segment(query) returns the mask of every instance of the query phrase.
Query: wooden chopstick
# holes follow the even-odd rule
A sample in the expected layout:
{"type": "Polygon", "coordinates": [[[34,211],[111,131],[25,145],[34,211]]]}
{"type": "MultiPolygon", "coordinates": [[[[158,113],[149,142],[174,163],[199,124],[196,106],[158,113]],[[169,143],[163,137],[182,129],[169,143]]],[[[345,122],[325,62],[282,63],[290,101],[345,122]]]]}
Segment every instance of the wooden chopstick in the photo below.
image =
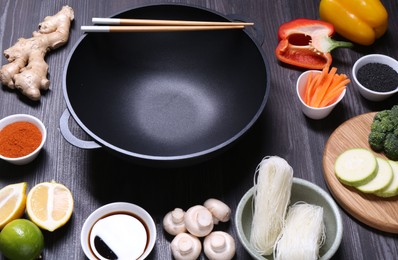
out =
{"type": "Polygon", "coordinates": [[[175,20],[163,20],[141,19],[136,19],[114,18],[101,18],[95,17],[91,19],[94,24],[120,25],[150,25],[173,26],[249,26],[254,25],[254,23],[242,22],[224,22],[202,21],[197,21],[175,20]]]}
{"type": "Polygon", "coordinates": [[[220,25],[222,26],[81,26],[81,30],[84,32],[146,32],[179,31],[191,31],[210,30],[214,30],[237,29],[242,29],[245,27],[241,25],[234,25],[226,26],[220,25]]]}
{"type": "Polygon", "coordinates": [[[173,31],[187,31],[210,30],[241,29],[247,26],[253,25],[253,23],[241,22],[224,22],[202,21],[171,20],[136,19],[114,18],[102,18],[95,17],[91,20],[95,24],[100,24],[102,25],[86,26],[81,26],[81,30],[85,32],[150,32],[173,31]]]}

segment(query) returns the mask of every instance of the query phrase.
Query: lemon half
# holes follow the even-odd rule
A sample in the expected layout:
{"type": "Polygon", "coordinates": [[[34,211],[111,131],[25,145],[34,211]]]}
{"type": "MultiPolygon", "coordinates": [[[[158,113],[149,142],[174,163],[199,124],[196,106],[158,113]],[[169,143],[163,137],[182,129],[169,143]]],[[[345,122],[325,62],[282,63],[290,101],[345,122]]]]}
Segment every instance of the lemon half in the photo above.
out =
{"type": "Polygon", "coordinates": [[[68,222],[73,212],[74,202],[72,194],[70,190],[62,184],[53,181],[51,182],[45,182],[35,185],[29,192],[27,197],[26,208],[27,214],[31,221],[41,228],[52,232],[53,231],[59,228],[68,222]]]}
{"type": "Polygon", "coordinates": [[[11,184],[2,188],[0,191],[0,229],[2,229],[6,224],[15,219],[20,218],[23,214],[25,210],[26,202],[26,196],[27,182],[20,182],[22,183],[11,184]]]}

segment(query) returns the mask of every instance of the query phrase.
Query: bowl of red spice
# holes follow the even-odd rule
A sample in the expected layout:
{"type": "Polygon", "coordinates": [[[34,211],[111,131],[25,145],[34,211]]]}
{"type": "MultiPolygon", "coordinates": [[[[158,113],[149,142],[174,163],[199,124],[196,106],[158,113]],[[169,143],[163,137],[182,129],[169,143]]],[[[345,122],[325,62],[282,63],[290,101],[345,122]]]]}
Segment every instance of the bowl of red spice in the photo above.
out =
{"type": "Polygon", "coordinates": [[[384,100],[398,92],[398,61],[393,58],[386,55],[378,54],[370,54],[362,57],[355,62],[352,71],[353,80],[361,95],[365,98],[371,101],[380,101],[384,100]]]}
{"type": "Polygon", "coordinates": [[[15,165],[23,165],[28,163],[35,159],[41,150],[46,140],[47,132],[45,127],[41,120],[33,116],[25,114],[15,114],[6,117],[0,120],[0,158],[15,165]]]}

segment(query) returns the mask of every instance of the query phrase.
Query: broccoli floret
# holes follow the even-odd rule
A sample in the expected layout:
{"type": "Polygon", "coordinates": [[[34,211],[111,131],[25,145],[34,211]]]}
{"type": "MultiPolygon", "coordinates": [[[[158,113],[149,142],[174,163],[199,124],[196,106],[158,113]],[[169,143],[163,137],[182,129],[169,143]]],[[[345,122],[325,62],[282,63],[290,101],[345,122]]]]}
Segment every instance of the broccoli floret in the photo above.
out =
{"type": "Polygon", "coordinates": [[[391,110],[384,110],[377,113],[376,114],[374,118],[371,126],[371,130],[374,131],[386,133],[391,132],[395,127],[398,122],[397,118],[395,118],[392,114],[391,110]]]}
{"type": "Polygon", "coordinates": [[[390,110],[391,113],[398,113],[398,105],[394,105],[390,110]]]}
{"type": "Polygon", "coordinates": [[[369,134],[368,141],[370,146],[374,151],[379,152],[383,150],[384,148],[384,143],[386,138],[386,134],[381,132],[374,131],[369,134]]]}
{"type": "Polygon", "coordinates": [[[385,133],[386,131],[386,127],[384,127],[380,120],[374,120],[372,124],[371,125],[371,130],[372,132],[376,132],[385,133]]]}
{"type": "Polygon", "coordinates": [[[385,110],[381,111],[377,113],[376,114],[374,118],[374,121],[379,120],[379,121],[383,118],[389,117],[390,111],[391,110],[385,110]]]}
{"type": "Polygon", "coordinates": [[[385,139],[384,146],[384,152],[387,157],[392,160],[398,160],[398,135],[396,135],[393,133],[388,133],[385,139]]]}
{"type": "Polygon", "coordinates": [[[371,125],[371,131],[368,137],[368,142],[370,146],[374,151],[379,152],[384,151],[387,157],[391,158],[389,159],[396,158],[393,160],[398,160],[398,105],[394,105],[390,110],[385,110],[378,112],[375,116],[371,125]]]}
{"type": "Polygon", "coordinates": [[[391,122],[395,129],[396,128],[398,127],[398,110],[395,112],[391,112],[389,118],[391,122]]]}
{"type": "Polygon", "coordinates": [[[376,132],[386,133],[390,132],[395,128],[393,124],[389,118],[387,117],[385,117],[380,120],[374,120],[371,126],[371,131],[376,132]]]}

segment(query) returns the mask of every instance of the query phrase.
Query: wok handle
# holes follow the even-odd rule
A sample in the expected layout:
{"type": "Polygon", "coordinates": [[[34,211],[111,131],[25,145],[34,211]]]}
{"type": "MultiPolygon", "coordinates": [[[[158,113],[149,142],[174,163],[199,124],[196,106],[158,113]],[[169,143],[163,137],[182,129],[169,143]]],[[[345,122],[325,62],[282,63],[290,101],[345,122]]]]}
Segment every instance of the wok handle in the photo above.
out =
{"type": "Polygon", "coordinates": [[[93,141],[88,141],[79,139],[75,136],[72,133],[69,128],[68,122],[70,117],[69,109],[65,109],[60,119],[60,129],[61,133],[66,140],[71,144],[82,149],[94,149],[101,148],[101,146],[95,142],[93,141]]]}
{"type": "MultiPolygon", "coordinates": [[[[264,44],[265,38],[264,34],[264,30],[262,30],[258,24],[254,22],[254,25],[249,27],[246,27],[245,30],[248,31],[250,27],[252,32],[250,34],[254,39],[259,46],[261,46],[264,44]]],[[[228,14],[227,16],[230,20],[234,21],[243,22],[252,22],[250,19],[246,17],[246,18],[239,14],[228,14]]]]}

